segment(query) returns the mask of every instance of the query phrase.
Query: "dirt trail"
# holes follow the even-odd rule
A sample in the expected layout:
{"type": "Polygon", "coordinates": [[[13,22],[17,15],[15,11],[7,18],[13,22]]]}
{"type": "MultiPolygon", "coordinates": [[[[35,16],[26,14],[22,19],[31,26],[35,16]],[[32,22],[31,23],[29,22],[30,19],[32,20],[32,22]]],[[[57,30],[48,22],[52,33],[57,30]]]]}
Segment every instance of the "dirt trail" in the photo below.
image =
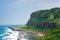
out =
{"type": "Polygon", "coordinates": [[[45,36],[45,33],[41,32],[36,32],[29,30],[24,30],[22,31],[27,32],[35,34],[42,37],[45,36]]]}

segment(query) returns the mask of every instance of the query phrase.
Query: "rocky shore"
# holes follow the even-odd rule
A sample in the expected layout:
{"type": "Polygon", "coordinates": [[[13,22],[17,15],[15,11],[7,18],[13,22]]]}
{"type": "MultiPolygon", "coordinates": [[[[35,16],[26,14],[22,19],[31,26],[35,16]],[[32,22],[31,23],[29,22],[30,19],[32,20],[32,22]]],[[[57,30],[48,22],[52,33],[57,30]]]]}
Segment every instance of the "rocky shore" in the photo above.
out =
{"type": "Polygon", "coordinates": [[[11,31],[17,31],[18,33],[17,40],[28,40],[26,39],[27,33],[21,30],[14,27],[10,27],[9,28],[13,30],[11,31]]]}
{"type": "Polygon", "coordinates": [[[14,27],[8,27],[7,32],[2,36],[4,36],[3,39],[6,40],[28,40],[27,35],[27,33],[22,31],[23,30],[18,29],[14,27]]]}
{"type": "MultiPolygon", "coordinates": [[[[32,37],[29,35],[31,33],[35,34],[35,35],[41,36],[41,37],[45,36],[45,34],[40,32],[32,32],[31,30],[22,30],[14,27],[9,27],[9,29],[11,29],[11,31],[8,32],[7,34],[3,35],[9,37],[8,39],[10,40],[12,40],[12,38],[10,38],[14,36],[16,38],[16,40],[30,40],[30,39],[33,40],[32,37]],[[12,36],[10,37],[10,36],[12,36]]],[[[14,37],[13,40],[14,40],[14,37]]]]}

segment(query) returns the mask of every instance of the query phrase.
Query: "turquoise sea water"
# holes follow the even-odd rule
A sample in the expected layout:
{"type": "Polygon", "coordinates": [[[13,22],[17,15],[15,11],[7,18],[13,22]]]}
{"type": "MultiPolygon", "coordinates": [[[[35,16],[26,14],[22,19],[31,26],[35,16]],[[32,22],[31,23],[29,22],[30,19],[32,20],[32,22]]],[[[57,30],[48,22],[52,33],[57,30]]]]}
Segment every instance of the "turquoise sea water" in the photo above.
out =
{"type": "MultiPolygon", "coordinates": [[[[15,26],[10,26],[10,25],[0,25],[0,40],[17,40],[17,37],[19,33],[18,31],[12,31],[9,27],[15,27],[15,26]],[[6,34],[9,36],[6,36],[6,34]],[[10,33],[10,34],[9,33],[10,33]],[[9,35],[8,34],[9,34],[9,35]]],[[[28,36],[25,32],[23,32],[23,35],[27,35],[25,38],[21,38],[21,40],[32,40],[32,38],[28,36]],[[31,38],[29,39],[29,38],[31,38]],[[26,37],[27,37],[27,38],[26,37]]]]}
{"type": "Polygon", "coordinates": [[[4,40],[4,35],[7,31],[9,28],[8,27],[12,26],[10,25],[0,25],[0,40],[4,40]]]}
{"type": "MultiPolygon", "coordinates": [[[[18,31],[14,31],[8,27],[16,27],[14,26],[4,25],[0,25],[0,40],[17,40],[17,37],[19,33],[18,31]]],[[[21,38],[21,40],[28,40],[25,38],[21,38]]],[[[25,33],[24,32],[24,34],[25,34],[25,33]]]]}
{"type": "Polygon", "coordinates": [[[0,26],[0,40],[3,40],[3,36],[4,38],[3,34],[6,33],[7,27],[9,26],[1,25],[0,26]]]}

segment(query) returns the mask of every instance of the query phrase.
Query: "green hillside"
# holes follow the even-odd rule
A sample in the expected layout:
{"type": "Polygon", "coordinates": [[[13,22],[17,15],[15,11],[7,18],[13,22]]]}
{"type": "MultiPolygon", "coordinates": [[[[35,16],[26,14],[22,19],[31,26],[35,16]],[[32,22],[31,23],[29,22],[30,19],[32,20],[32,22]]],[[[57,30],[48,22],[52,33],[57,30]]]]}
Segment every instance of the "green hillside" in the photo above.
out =
{"type": "Polygon", "coordinates": [[[40,28],[41,31],[46,33],[46,34],[47,35],[42,38],[40,37],[35,39],[38,40],[60,40],[60,8],[51,8],[53,9],[40,10],[32,13],[30,18],[26,25],[31,27],[28,28],[30,28],[35,27],[33,28],[38,28],[38,31],[40,28]],[[49,32],[47,33],[45,32],[49,32]]]}
{"type": "Polygon", "coordinates": [[[43,38],[39,38],[36,40],[60,40],[60,26],[57,26],[56,28],[49,33],[44,37],[43,38]]]}
{"type": "Polygon", "coordinates": [[[49,28],[53,29],[57,26],[55,25],[59,25],[60,23],[60,8],[52,8],[52,9],[40,10],[32,13],[30,18],[26,25],[31,27],[32,26],[36,27],[34,28],[39,28],[43,30],[45,29],[49,29],[49,28]]]}
{"type": "Polygon", "coordinates": [[[25,30],[30,30],[32,32],[36,32],[37,33],[41,32],[46,35],[42,37],[38,37],[36,34],[36,36],[32,34],[31,34],[34,38],[35,36],[35,40],[60,40],[60,8],[51,8],[53,9],[40,10],[32,13],[30,18],[27,23],[24,27],[19,26],[16,28],[19,28],[25,30]]]}

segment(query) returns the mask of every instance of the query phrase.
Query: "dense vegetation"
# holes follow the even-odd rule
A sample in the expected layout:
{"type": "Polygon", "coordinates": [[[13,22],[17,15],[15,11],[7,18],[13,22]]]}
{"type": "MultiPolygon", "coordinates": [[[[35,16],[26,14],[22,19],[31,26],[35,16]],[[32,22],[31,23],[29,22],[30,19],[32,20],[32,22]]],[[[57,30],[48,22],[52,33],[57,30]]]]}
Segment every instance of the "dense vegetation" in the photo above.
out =
{"type": "Polygon", "coordinates": [[[60,23],[60,8],[52,8],[52,9],[40,10],[32,13],[30,18],[26,25],[29,26],[34,26],[35,28],[39,28],[43,30],[47,29],[51,29],[49,28],[53,29],[57,26],[55,25],[59,25],[60,23]]]}
{"type": "Polygon", "coordinates": [[[53,9],[41,10],[37,11],[32,13],[30,18],[27,24],[25,25],[31,26],[35,26],[33,27],[38,28],[42,30],[42,32],[45,32],[46,33],[48,29],[48,32],[45,37],[41,38],[40,37],[37,39],[36,37],[36,40],[56,40],[60,40],[60,8],[51,8],[53,9]],[[50,29],[50,30],[49,31],[49,29],[50,29]]]}
{"type": "Polygon", "coordinates": [[[55,29],[48,33],[45,37],[36,39],[39,40],[60,40],[60,26],[57,26],[55,29]]]}
{"type": "Polygon", "coordinates": [[[53,9],[40,10],[32,13],[30,18],[27,23],[25,27],[22,27],[22,29],[27,29],[35,31],[47,33],[45,34],[47,35],[41,38],[42,37],[36,37],[36,40],[60,40],[60,8],[51,8],[53,9]]]}
{"type": "Polygon", "coordinates": [[[60,21],[60,8],[53,8],[51,9],[47,10],[49,9],[45,10],[40,10],[32,13],[30,18],[27,24],[29,26],[35,26],[41,28],[47,28],[45,27],[50,28],[55,28],[56,24],[56,23],[60,21]]]}

